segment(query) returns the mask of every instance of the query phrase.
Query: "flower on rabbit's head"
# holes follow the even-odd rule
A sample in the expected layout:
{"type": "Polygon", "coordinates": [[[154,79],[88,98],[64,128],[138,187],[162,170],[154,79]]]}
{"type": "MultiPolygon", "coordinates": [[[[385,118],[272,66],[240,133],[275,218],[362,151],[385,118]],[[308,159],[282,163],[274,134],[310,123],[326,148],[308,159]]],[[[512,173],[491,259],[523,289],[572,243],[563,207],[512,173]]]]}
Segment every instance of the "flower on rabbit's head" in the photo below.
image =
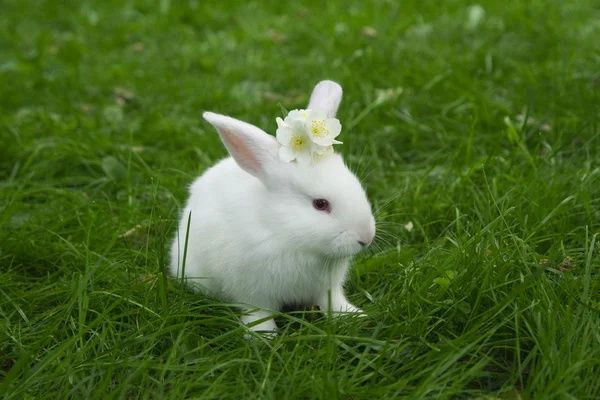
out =
{"type": "Polygon", "coordinates": [[[343,143],[334,139],[341,133],[341,123],[335,118],[329,118],[323,113],[316,110],[307,109],[291,110],[285,118],[286,119],[277,118],[277,126],[276,137],[280,145],[279,152],[280,159],[286,162],[290,162],[296,160],[300,162],[316,161],[333,153],[333,144],[343,143]]]}

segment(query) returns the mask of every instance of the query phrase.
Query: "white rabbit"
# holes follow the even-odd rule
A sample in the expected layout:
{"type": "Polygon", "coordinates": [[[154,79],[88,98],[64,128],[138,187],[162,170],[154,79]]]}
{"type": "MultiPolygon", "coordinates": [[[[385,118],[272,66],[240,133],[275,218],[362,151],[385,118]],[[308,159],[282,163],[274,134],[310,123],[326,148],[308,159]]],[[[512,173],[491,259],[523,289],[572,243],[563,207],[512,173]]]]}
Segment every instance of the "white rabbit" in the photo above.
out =
{"type": "MultiPolygon", "coordinates": [[[[375,234],[375,223],[368,200],[357,178],[345,165],[340,154],[333,154],[318,162],[306,164],[280,161],[277,140],[257,127],[229,117],[205,111],[203,117],[215,127],[231,156],[211,167],[191,184],[189,199],[181,215],[178,231],[172,243],[170,270],[174,276],[183,277],[192,288],[224,300],[247,305],[242,321],[256,331],[272,331],[277,329],[271,313],[286,304],[316,304],[323,310],[338,312],[362,312],[344,296],[343,286],[352,256],[371,243],[375,234]]],[[[322,81],[314,89],[308,107],[334,117],[342,96],[342,88],[333,81],[322,81]]]]}

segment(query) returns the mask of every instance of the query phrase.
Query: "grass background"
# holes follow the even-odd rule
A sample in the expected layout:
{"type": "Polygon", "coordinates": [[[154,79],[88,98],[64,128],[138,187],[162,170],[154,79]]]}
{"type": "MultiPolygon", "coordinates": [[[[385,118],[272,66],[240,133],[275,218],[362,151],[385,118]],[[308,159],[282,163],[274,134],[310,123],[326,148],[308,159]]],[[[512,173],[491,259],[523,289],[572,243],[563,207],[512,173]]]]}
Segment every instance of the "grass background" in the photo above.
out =
{"type": "Polygon", "coordinates": [[[0,1],[0,393],[6,399],[49,398],[378,398],[597,399],[600,395],[600,237],[600,40],[600,4],[596,1],[483,1],[476,5],[463,1],[276,2],[130,1],[0,1]],[[370,316],[332,320],[314,315],[282,314],[280,335],[272,340],[245,340],[234,308],[188,291],[165,275],[166,247],[176,226],[178,213],[192,179],[226,153],[215,134],[200,118],[200,110],[213,110],[245,119],[272,133],[281,110],[305,106],[312,86],[324,77],[340,81],[346,93],[338,116],[344,125],[342,153],[363,180],[378,215],[378,243],[357,259],[348,284],[349,298],[370,316]]]}

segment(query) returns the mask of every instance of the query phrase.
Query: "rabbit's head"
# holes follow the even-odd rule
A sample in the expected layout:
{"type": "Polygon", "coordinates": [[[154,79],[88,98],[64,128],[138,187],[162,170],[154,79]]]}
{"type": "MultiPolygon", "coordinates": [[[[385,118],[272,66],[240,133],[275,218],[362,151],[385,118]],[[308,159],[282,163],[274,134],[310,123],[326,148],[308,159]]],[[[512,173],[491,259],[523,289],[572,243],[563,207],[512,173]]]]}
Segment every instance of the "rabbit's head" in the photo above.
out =
{"type": "MultiPolygon", "coordinates": [[[[217,129],[226,148],[241,168],[258,179],[263,184],[265,189],[260,198],[248,203],[261,208],[257,210],[247,210],[259,216],[262,224],[274,235],[269,239],[283,244],[292,250],[311,253],[328,258],[340,258],[352,256],[370,244],[375,235],[375,223],[367,197],[358,179],[345,165],[341,156],[335,152],[315,162],[306,163],[282,161],[278,155],[279,145],[276,139],[259,128],[249,124],[226,116],[205,112],[202,116],[217,129]]],[[[335,114],[342,97],[342,89],[336,82],[324,81],[316,85],[307,108],[332,118],[335,114]]],[[[244,199],[240,199],[240,205],[244,207],[244,199]]]]}

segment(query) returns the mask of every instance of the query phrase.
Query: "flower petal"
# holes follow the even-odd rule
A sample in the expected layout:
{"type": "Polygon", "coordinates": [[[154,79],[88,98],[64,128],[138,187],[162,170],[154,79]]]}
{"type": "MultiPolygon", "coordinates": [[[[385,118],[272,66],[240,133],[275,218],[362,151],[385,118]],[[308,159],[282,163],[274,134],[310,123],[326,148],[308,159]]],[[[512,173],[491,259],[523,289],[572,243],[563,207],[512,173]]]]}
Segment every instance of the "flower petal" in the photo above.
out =
{"type": "Polygon", "coordinates": [[[306,128],[306,122],[303,120],[294,119],[296,120],[291,120],[288,125],[294,132],[303,136],[307,135],[306,128]]]}
{"type": "Polygon", "coordinates": [[[294,132],[293,136],[291,137],[289,147],[296,153],[304,151],[310,151],[311,146],[311,142],[309,138],[302,132],[294,132]]]}
{"type": "Polygon", "coordinates": [[[288,126],[283,126],[279,128],[278,128],[276,132],[276,136],[277,140],[280,144],[285,146],[289,145],[291,139],[294,133],[292,129],[288,126]]]}
{"type": "Polygon", "coordinates": [[[313,162],[318,162],[334,153],[333,148],[333,146],[326,146],[326,147],[313,144],[312,154],[312,158],[313,162]]]}
{"type": "Polygon", "coordinates": [[[341,124],[338,119],[332,118],[327,118],[325,121],[325,126],[328,131],[328,136],[332,138],[333,139],[338,136],[341,132],[341,124]]]}
{"type": "Polygon", "coordinates": [[[296,109],[289,112],[285,119],[287,124],[294,120],[305,121],[307,117],[307,110],[296,109]]]}
{"type": "Polygon", "coordinates": [[[281,160],[285,162],[289,162],[293,161],[296,157],[296,155],[289,147],[281,146],[279,149],[279,156],[281,160]]]}
{"type": "Polygon", "coordinates": [[[333,143],[333,139],[332,139],[329,137],[319,137],[313,136],[311,135],[310,137],[313,143],[317,144],[317,145],[326,147],[327,146],[331,146],[333,143]]]}

